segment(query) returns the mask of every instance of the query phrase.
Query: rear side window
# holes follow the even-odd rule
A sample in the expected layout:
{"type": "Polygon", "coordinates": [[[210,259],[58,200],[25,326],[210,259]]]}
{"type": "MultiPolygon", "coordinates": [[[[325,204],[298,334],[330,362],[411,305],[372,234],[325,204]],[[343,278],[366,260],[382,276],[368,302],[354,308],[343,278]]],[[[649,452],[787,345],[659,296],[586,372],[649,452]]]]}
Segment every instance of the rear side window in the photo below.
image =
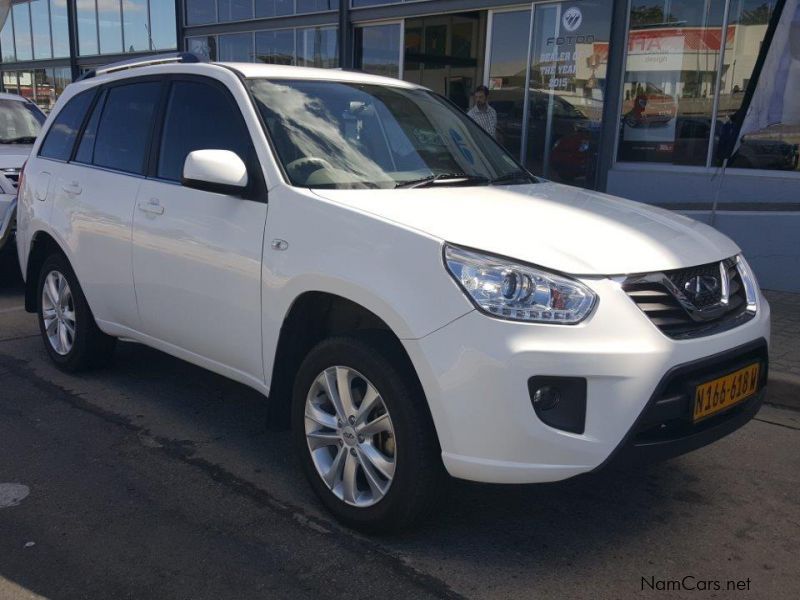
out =
{"type": "Polygon", "coordinates": [[[96,136],[100,118],[103,110],[106,92],[102,92],[84,129],[74,160],[81,163],[91,164],[93,160],[96,136]]]}
{"type": "Polygon", "coordinates": [[[65,161],[69,159],[78,132],[95,94],[95,90],[90,90],[77,95],[68,101],[66,105],[57,115],[46,136],[39,153],[41,157],[51,158],[65,161]]]}
{"type": "Polygon", "coordinates": [[[95,143],[93,165],[142,175],[145,170],[145,161],[148,142],[152,128],[154,115],[159,98],[162,83],[158,82],[144,82],[112,87],[107,91],[105,103],[98,123],[95,143]]]}
{"type": "Polygon", "coordinates": [[[232,97],[221,88],[200,82],[186,81],[177,81],[172,85],[166,109],[161,146],[159,153],[157,177],[169,180],[180,181],[184,163],[187,155],[192,151],[203,149],[220,149],[234,151],[246,164],[250,155],[251,139],[240,111],[232,97]]]}

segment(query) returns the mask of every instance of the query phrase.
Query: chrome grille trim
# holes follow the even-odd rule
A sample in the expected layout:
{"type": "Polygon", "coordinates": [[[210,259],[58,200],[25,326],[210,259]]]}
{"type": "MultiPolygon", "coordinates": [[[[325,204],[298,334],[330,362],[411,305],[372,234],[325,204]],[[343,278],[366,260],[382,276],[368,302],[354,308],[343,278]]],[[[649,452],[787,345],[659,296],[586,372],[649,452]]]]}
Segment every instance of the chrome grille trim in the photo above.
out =
{"type": "Polygon", "coordinates": [[[643,313],[666,335],[674,339],[685,339],[706,336],[739,326],[754,316],[755,311],[749,308],[736,256],[717,263],[710,263],[682,269],[627,276],[622,282],[622,288],[643,313]],[[698,293],[699,300],[696,304],[683,289],[695,277],[711,277],[718,273],[720,279],[718,283],[719,291],[715,294],[708,292],[698,293]]]}

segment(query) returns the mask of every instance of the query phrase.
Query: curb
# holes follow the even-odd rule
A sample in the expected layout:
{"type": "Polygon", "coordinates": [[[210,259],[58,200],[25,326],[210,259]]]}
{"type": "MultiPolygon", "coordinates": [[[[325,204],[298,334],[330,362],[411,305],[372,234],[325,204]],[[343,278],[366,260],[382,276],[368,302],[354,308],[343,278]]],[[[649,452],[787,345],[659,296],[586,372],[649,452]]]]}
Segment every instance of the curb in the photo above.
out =
{"type": "Polygon", "coordinates": [[[768,381],[767,394],[765,402],[774,405],[800,411],[800,376],[787,373],[770,371],[768,381]]]}

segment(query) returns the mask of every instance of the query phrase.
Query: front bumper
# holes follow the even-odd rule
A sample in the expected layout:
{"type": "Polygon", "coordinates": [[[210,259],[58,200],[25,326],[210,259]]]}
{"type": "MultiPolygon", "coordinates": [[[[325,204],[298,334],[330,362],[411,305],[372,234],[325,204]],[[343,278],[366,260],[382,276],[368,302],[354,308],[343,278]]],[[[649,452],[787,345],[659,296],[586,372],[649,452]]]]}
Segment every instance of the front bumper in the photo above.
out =
{"type": "Polygon", "coordinates": [[[766,340],[761,339],[710,357],[677,366],[669,371],[659,383],[653,395],[621,443],[599,468],[609,465],[619,466],[663,460],[677,456],[709,444],[731,433],[745,424],[759,411],[765,395],[768,372],[768,350],[766,340]],[[692,421],[694,383],[712,380],[756,362],[761,364],[757,394],[695,425],[692,421]]]}
{"type": "Polygon", "coordinates": [[[423,338],[403,341],[423,385],[440,441],[444,465],[450,474],[461,479],[499,483],[527,483],[559,480],[597,469],[614,458],[674,455],[704,445],[742,425],[757,409],[760,397],[737,407],[725,418],[709,419],[720,427],[702,426],[704,432],[687,430],[673,440],[662,440],[645,448],[635,436],[650,403],[659,398],[663,380],[679,381],[685,366],[712,364],[725,370],[725,364],[713,361],[716,356],[735,357],[757,345],[766,357],[769,334],[769,304],[760,296],[756,317],[739,327],[714,335],[688,340],[672,340],[659,331],[612,279],[583,280],[596,291],[600,300],[595,312],[583,323],[573,326],[519,323],[494,319],[474,311],[423,338]],[[573,433],[548,426],[536,416],[526,384],[532,376],[577,377],[586,379],[586,419],[583,433],[573,433]]]}

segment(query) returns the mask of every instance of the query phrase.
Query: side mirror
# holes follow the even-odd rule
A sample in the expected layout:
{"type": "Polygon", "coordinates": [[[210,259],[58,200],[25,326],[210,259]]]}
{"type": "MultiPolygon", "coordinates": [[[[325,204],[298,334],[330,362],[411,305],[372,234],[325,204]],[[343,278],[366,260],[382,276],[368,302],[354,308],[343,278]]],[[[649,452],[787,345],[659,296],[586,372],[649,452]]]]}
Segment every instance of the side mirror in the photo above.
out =
{"type": "Polygon", "coordinates": [[[184,165],[181,182],[184,186],[200,190],[230,195],[242,195],[246,190],[248,183],[248,175],[246,166],[240,157],[232,151],[215,149],[194,150],[187,155],[184,165]]]}

